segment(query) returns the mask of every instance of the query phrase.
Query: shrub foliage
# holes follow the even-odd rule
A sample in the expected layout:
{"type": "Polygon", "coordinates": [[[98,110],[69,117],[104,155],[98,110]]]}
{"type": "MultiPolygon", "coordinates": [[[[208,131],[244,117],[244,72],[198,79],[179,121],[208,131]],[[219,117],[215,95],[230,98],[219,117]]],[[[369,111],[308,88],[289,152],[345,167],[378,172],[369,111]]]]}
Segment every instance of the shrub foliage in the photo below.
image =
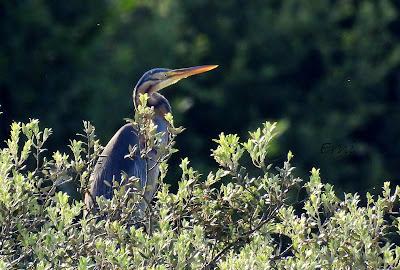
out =
{"type": "Polygon", "coordinates": [[[102,148],[96,138],[94,126],[84,121],[84,131],[80,140],[70,141],[70,153],[55,152],[50,157],[45,148],[45,143],[51,134],[51,129],[41,129],[38,120],[32,120],[28,123],[12,123],[10,136],[0,154],[0,268],[65,269],[314,269],[392,269],[400,266],[400,247],[394,243],[400,227],[395,211],[400,194],[398,186],[392,191],[389,182],[385,183],[381,195],[366,194],[365,200],[356,194],[345,194],[343,199],[339,199],[331,184],[322,184],[318,169],[312,168],[309,181],[296,178],[291,162],[294,156],[290,151],[284,164],[272,165],[268,159],[269,146],[276,135],[276,123],[266,123],[249,134],[247,141],[242,141],[236,134],[220,135],[211,153],[219,167],[207,175],[201,175],[191,167],[188,159],[183,159],[180,166],[181,174],[178,192],[172,193],[164,182],[168,170],[167,159],[174,151],[174,138],[184,129],[174,126],[172,115],[165,116],[170,124],[171,142],[163,149],[150,119],[153,111],[141,105],[135,119],[130,120],[146,139],[146,146],[140,151],[143,159],[152,148],[159,151],[160,176],[158,190],[153,201],[149,202],[144,215],[137,215],[138,206],[143,202],[143,192],[138,185],[138,179],[122,175],[122,185],[114,182],[115,190],[113,200],[97,199],[98,211],[88,210],[81,200],[71,198],[57,188],[64,183],[71,181],[80,183],[78,190],[83,196],[87,192],[92,170],[102,148]]]}

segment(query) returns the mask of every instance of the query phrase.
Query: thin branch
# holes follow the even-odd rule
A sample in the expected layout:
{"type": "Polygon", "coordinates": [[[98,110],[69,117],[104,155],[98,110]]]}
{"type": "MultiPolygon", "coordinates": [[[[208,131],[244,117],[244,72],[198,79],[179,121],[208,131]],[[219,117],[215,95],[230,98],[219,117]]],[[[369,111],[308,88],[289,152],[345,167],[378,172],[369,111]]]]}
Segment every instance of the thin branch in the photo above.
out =
{"type": "Polygon", "coordinates": [[[268,222],[272,219],[273,215],[277,210],[277,208],[275,208],[270,214],[267,218],[262,221],[254,228],[246,232],[242,235],[237,238],[226,246],[209,262],[201,269],[206,270],[211,269],[211,268],[223,255],[242,241],[248,239],[253,233],[257,231],[268,222]]]}

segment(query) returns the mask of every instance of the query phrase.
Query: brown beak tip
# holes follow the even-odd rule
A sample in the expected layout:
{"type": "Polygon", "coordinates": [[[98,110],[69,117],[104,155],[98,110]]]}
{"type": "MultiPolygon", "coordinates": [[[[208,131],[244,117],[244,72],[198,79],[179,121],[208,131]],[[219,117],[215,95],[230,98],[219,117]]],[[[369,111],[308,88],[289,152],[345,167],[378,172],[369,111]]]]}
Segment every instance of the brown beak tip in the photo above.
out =
{"type": "Polygon", "coordinates": [[[218,67],[218,65],[201,65],[203,66],[191,67],[193,68],[188,68],[187,71],[190,74],[197,74],[209,71],[214,69],[218,67]]]}
{"type": "Polygon", "coordinates": [[[205,67],[209,70],[212,70],[220,66],[218,65],[205,65],[207,66],[203,66],[205,67]]]}

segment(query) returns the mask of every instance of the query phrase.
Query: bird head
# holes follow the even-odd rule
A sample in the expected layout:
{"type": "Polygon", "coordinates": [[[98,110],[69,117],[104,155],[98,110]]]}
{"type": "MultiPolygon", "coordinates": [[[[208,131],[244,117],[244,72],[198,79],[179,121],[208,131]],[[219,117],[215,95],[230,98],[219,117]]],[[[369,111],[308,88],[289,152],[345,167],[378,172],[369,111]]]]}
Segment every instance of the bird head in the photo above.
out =
{"type": "Polygon", "coordinates": [[[165,110],[170,111],[170,107],[168,102],[163,96],[158,93],[158,91],[176,83],[181,80],[191,76],[209,71],[219,66],[217,65],[205,65],[201,66],[197,66],[187,68],[175,69],[155,68],[148,71],[143,75],[135,86],[133,96],[135,108],[137,108],[138,103],[139,99],[139,95],[146,93],[149,95],[149,99],[148,103],[150,106],[154,106],[155,110],[162,109],[164,108],[165,110]]]}

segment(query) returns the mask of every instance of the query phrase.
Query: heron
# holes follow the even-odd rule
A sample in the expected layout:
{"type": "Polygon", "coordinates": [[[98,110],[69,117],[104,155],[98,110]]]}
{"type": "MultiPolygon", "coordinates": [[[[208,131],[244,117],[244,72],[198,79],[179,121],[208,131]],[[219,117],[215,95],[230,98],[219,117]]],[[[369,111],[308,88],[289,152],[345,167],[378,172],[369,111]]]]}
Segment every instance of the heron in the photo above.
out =
{"type": "MultiPolygon", "coordinates": [[[[140,185],[144,193],[144,198],[146,205],[142,203],[139,210],[142,211],[146,208],[147,203],[151,201],[157,188],[157,182],[159,175],[159,167],[155,160],[155,151],[150,152],[150,158],[144,159],[140,157],[140,153],[135,153],[133,157],[128,157],[130,153],[129,148],[139,144],[141,139],[132,124],[128,123],[121,127],[110,140],[99,157],[91,176],[91,184],[89,190],[85,195],[85,203],[89,210],[95,206],[96,201],[96,197],[102,196],[107,199],[111,199],[113,195],[113,186],[109,184],[113,181],[121,182],[121,176],[123,172],[129,177],[136,177],[140,179],[140,185]]],[[[163,132],[161,143],[168,144],[168,123],[165,118],[165,114],[171,112],[171,107],[169,102],[159,91],[178,82],[179,81],[190,76],[206,72],[216,68],[219,65],[204,65],[178,69],[155,68],[148,71],[140,78],[133,90],[133,101],[136,113],[139,103],[139,98],[141,94],[148,94],[148,99],[147,106],[153,107],[154,111],[154,116],[152,120],[157,127],[157,132],[163,132]]]]}

